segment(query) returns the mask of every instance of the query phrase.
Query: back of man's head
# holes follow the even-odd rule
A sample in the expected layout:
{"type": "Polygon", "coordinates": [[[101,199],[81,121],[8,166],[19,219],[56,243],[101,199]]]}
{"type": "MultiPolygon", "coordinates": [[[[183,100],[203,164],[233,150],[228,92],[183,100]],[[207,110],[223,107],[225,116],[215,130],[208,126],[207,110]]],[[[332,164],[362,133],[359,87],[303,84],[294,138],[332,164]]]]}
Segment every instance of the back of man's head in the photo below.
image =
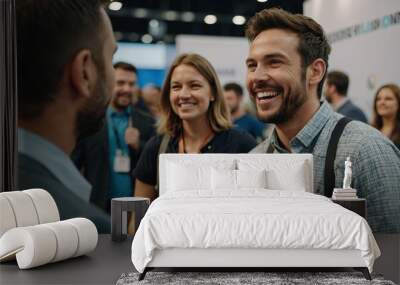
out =
{"type": "Polygon", "coordinates": [[[347,96],[347,94],[349,83],[349,78],[347,74],[343,72],[339,71],[332,71],[327,74],[327,84],[335,86],[337,93],[341,95],[342,96],[347,96]]]}
{"type": "Polygon", "coordinates": [[[237,96],[242,97],[243,95],[243,88],[238,84],[234,82],[232,82],[225,84],[223,87],[224,91],[233,91],[237,96]]]}
{"type": "MultiPolygon", "coordinates": [[[[265,9],[259,12],[248,21],[245,33],[251,43],[257,36],[264,31],[271,29],[281,29],[290,31],[298,35],[299,41],[298,51],[302,60],[303,70],[318,58],[323,59],[328,69],[328,60],[331,49],[324,32],[321,26],[317,22],[310,18],[300,14],[292,14],[281,9],[275,8],[270,9],[265,9]]],[[[323,84],[326,73],[323,78],[318,84],[317,93],[320,99],[322,94],[323,84]]]]}
{"type": "Polygon", "coordinates": [[[127,71],[133,72],[133,73],[137,74],[137,68],[133,65],[129,63],[121,61],[119,61],[113,65],[114,67],[114,69],[121,69],[127,71]]]}
{"type": "Polygon", "coordinates": [[[108,1],[101,0],[18,0],[16,8],[17,14],[18,96],[18,111],[21,118],[31,118],[40,114],[45,106],[54,100],[59,92],[61,81],[65,68],[79,50],[84,49],[90,50],[97,68],[102,69],[103,59],[101,24],[102,23],[100,7],[108,1]]]}

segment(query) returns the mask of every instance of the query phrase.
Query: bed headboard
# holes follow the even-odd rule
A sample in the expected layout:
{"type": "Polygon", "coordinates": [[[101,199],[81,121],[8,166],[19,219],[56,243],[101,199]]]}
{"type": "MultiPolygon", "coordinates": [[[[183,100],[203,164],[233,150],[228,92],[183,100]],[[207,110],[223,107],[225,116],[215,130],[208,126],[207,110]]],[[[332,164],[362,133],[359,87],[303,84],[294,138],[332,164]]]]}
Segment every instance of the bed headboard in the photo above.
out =
{"type": "Polygon", "coordinates": [[[224,166],[227,169],[240,169],[251,170],[272,169],[278,173],[284,173],[285,180],[289,181],[295,179],[299,179],[298,173],[301,173],[301,178],[305,186],[305,191],[313,193],[313,158],[312,154],[161,154],[159,158],[159,195],[166,193],[169,189],[165,186],[170,184],[168,180],[172,178],[167,172],[177,165],[183,165],[188,169],[196,167],[216,167],[220,168],[224,166]]]}

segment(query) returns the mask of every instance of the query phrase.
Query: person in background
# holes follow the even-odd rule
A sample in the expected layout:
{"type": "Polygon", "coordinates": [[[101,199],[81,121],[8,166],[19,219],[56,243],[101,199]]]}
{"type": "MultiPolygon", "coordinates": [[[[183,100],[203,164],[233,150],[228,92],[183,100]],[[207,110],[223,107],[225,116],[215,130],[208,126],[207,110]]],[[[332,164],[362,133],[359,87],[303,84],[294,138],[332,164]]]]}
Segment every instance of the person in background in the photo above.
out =
{"type": "Polygon", "coordinates": [[[142,97],[143,101],[146,105],[150,112],[153,118],[157,121],[159,120],[161,111],[161,88],[155,85],[151,84],[146,86],[142,89],[142,97]]]}
{"type": "Polygon", "coordinates": [[[247,71],[247,88],[257,107],[258,117],[268,123],[275,123],[275,128],[272,135],[254,149],[251,153],[313,153],[314,173],[313,177],[315,192],[330,197],[334,187],[341,188],[344,176],[344,163],[347,157],[351,157],[353,178],[352,187],[356,189],[358,196],[367,200],[367,221],[374,232],[383,233],[400,233],[400,151],[377,130],[364,123],[355,120],[348,122],[338,140],[335,156],[327,162],[333,161],[332,172],[325,173],[325,165],[327,158],[327,151],[333,131],[343,116],[334,112],[326,101],[321,101],[322,89],[330,51],[330,47],[322,27],[311,18],[299,14],[295,15],[279,9],[274,8],[262,10],[250,19],[246,31],[246,35],[250,42],[249,54],[246,61],[247,71]],[[328,182],[333,178],[333,186],[328,182]]]}
{"type": "Polygon", "coordinates": [[[377,91],[375,95],[374,101],[373,118],[372,126],[376,128],[384,134],[388,138],[400,149],[400,89],[398,85],[392,84],[387,84],[380,87],[377,91]]]}
{"type": "Polygon", "coordinates": [[[106,213],[89,202],[91,186],[82,176],[69,158],[78,137],[85,137],[96,131],[102,126],[105,112],[114,83],[114,69],[112,65],[112,59],[117,47],[109,18],[104,8],[108,1],[92,0],[47,1],[43,0],[21,0],[16,2],[17,35],[18,107],[18,189],[41,188],[48,191],[54,199],[58,207],[61,220],[79,217],[84,217],[93,221],[100,233],[110,232],[110,219],[106,213]]]}
{"type": "Polygon", "coordinates": [[[112,92],[111,102],[107,110],[106,117],[106,124],[100,131],[93,135],[79,141],[73,153],[72,157],[78,168],[82,170],[83,174],[93,186],[91,197],[91,201],[108,212],[110,211],[110,199],[116,197],[125,197],[133,196],[134,192],[134,184],[132,176],[132,172],[135,167],[144,146],[148,139],[155,134],[154,121],[150,116],[132,106],[131,99],[132,95],[136,90],[136,69],[133,65],[123,62],[114,63],[115,73],[115,86],[112,92]]]}
{"type": "Polygon", "coordinates": [[[363,122],[368,123],[367,119],[363,111],[352,102],[347,95],[348,88],[349,84],[349,79],[348,75],[343,72],[339,71],[330,71],[327,75],[324,95],[326,99],[331,105],[334,110],[339,113],[349,118],[363,122]]]}
{"type": "Polygon", "coordinates": [[[263,133],[265,128],[264,124],[246,112],[243,105],[243,90],[241,86],[236,83],[232,82],[224,85],[223,89],[224,91],[224,97],[227,105],[230,111],[232,120],[235,127],[239,128],[247,132],[253,136],[260,143],[264,138],[263,133]]]}
{"type": "Polygon", "coordinates": [[[136,179],[136,196],[154,199],[159,195],[156,190],[158,170],[158,153],[248,153],[256,144],[255,140],[245,132],[232,128],[230,115],[224,101],[222,88],[214,68],[206,59],[197,54],[183,54],[176,58],[168,72],[162,91],[162,97],[161,101],[162,113],[158,131],[159,135],[153,138],[147,143],[140,159],[134,172],[136,179]],[[161,149],[162,145],[166,145],[165,149],[161,149]]]}

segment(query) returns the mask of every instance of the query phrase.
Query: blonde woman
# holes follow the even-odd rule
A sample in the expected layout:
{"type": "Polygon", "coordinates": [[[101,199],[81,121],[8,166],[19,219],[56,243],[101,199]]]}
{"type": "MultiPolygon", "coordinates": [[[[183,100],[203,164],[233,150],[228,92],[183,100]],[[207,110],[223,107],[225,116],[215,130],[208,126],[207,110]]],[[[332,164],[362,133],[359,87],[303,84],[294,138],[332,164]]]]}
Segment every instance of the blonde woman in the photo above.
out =
{"type": "Polygon", "coordinates": [[[136,180],[135,187],[135,196],[146,197],[154,200],[158,195],[156,190],[158,157],[161,145],[165,145],[165,149],[160,151],[167,153],[247,153],[257,144],[250,135],[233,128],[228,110],[225,104],[221,86],[215,70],[207,60],[198,54],[184,54],[175,59],[168,73],[163,87],[161,100],[162,114],[158,130],[159,135],[151,139],[146,145],[134,172],[136,180]]]}
{"type": "Polygon", "coordinates": [[[400,149],[400,89],[398,85],[392,84],[387,84],[380,87],[376,93],[374,101],[374,116],[372,124],[373,126],[382,132],[382,134],[389,138],[400,149]]]}

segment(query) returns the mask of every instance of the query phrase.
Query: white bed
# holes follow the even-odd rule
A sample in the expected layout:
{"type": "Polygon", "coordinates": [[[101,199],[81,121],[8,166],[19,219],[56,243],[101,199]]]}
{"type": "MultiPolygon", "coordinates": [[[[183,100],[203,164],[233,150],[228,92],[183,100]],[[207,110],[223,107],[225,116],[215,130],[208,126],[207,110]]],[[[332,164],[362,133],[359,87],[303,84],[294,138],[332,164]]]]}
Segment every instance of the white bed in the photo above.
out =
{"type": "Polygon", "coordinates": [[[367,278],[372,270],[374,261],[380,254],[379,250],[367,222],[360,216],[332,202],[325,197],[313,194],[312,171],[312,155],[306,154],[297,155],[267,154],[212,154],[190,155],[165,154],[160,156],[160,197],[152,203],[137,231],[132,246],[132,261],[137,270],[145,274],[149,268],[160,267],[303,267],[344,267],[369,268],[363,271],[367,278]]]}

